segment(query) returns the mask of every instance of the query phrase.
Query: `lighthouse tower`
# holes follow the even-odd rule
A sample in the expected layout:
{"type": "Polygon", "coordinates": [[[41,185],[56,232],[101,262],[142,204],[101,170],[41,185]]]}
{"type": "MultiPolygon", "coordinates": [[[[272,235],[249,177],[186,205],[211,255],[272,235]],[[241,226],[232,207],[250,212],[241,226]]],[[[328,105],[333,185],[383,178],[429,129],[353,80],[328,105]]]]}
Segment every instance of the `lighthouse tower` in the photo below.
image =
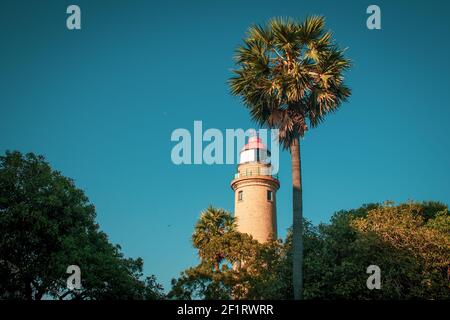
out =
{"type": "Polygon", "coordinates": [[[256,135],[249,138],[248,142],[240,152],[238,171],[231,183],[231,187],[235,194],[235,216],[237,220],[238,231],[248,234],[261,243],[277,238],[276,196],[276,192],[280,185],[278,179],[272,175],[272,169],[270,161],[270,152],[259,137],[256,135]]]}

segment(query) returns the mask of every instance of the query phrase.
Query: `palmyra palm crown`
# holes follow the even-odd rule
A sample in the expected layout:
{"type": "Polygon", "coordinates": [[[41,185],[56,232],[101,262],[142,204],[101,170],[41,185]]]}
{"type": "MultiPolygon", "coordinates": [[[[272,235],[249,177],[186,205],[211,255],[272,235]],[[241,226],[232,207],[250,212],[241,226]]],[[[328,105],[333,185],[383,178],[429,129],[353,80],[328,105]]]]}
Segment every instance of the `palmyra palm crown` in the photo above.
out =
{"type": "Polygon", "coordinates": [[[213,237],[217,236],[221,236],[227,232],[235,230],[235,223],[234,219],[227,211],[210,206],[202,212],[199,220],[196,225],[192,238],[193,243],[196,248],[200,249],[204,248],[213,237]]]}
{"type": "Polygon", "coordinates": [[[350,89],[343,84],[343,72],[350,67],[350,61],[343,56],[343,50],[339,49],[331,40],[331,33],[324,30],[324,17],[315,16],[307,18],[304,22],[297,22],[290,19],[274,18],[265,26],[252,26],[249,30],[243,45],[237,49],[235,58],[238,69],[234,70],[235,76],[230,79],[231,94],[241,96],[244,103],[249,109],[253,119],[260,125],[280,129],[279,138],[285,148],[289,148],[292,140],[303,136],[308,127],[307,120],[313,128],[321,123],[327,113],[335,111],[350,94],[350,89]]]}

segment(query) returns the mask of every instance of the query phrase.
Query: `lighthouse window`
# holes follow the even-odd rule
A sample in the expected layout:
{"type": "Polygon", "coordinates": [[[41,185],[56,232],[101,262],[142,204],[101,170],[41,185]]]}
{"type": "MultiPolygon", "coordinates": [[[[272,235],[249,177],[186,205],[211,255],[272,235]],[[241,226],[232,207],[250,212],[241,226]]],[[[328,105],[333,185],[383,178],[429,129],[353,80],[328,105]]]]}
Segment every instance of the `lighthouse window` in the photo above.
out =
{"type": "Polygon", "coordinates": [[[267,190],[267,200],[269,201],[273,201],[273,192],[271,190],[267,190]]]}
{"type": "Polygon", "coordinates": [[[238,194],[238,200],[241,201],[243,200],[243,191],[239,191],[238,194]]]}

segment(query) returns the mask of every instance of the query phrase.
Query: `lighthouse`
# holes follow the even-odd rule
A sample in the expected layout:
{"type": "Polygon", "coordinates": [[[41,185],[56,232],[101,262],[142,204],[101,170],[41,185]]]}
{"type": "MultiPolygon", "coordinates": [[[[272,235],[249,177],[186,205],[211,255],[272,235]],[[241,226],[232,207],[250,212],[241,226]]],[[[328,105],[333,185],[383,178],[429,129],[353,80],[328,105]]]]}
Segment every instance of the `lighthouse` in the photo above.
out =
{"type": "Polygon", "coordinates": [[[270,160],[270,152],[264,144],[259,136],[255,135],[250,137],[247,143],[240,152],[237,172],[231,182],[231,187],[235,195],[235,210],[234,212],[237,224],[237,228],[239,232],[249,234],[260,243],[264,243],[270,240],[277,239],[276,191],[281,187],[278,179],[272,175],[272,168],[270,160]]]}

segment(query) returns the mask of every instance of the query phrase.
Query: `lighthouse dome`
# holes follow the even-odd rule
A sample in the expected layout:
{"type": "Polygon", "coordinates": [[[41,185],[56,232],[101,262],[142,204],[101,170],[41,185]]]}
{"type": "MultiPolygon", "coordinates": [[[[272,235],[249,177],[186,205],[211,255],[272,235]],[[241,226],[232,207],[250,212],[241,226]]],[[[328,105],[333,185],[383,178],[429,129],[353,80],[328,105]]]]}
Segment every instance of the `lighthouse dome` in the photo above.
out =
{"type": "Polygon", "coordinates": [[[244,146],[240,153],[240,157],[239,162],[240,164],[250,162],[270,163],[270,152],[262,141],[262,139],[258,136],[253,136],[248,139],[248,143],[244,146]]]}

